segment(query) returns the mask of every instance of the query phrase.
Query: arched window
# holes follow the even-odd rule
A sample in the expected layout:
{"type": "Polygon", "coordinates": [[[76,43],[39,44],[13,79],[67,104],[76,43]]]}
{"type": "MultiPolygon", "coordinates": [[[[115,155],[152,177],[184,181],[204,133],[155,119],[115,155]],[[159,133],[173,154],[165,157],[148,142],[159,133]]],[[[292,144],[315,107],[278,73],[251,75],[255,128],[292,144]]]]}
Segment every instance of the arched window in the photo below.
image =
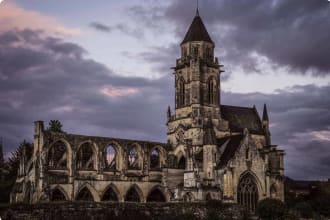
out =
{"type": "Polygon", "coordinates": [[[103,194],[102,201],[114,201],[114,202],[118,201],[118,197],[116,193],[113,189],[112,187],[109,187],[105,193],[103,194]]]}
{"type": "Polygon", "coordinates": [[[160,167],[160,157],[159,150],[155,148],[151,151],[150,158],[150,168],[153,169],[159,169],[160,167]]]}
{"type": "Polygon", "coordinates": [[[93,155],[93,151],[92,144],[90,143],[83,143],[85,144],[81,145],[77,153],[77,156],[76,161],[77,169],[84,170],[88,170],[93,169],[94,161],[93,155]]]}
{"type": "Polygon", "coordinates": [[[135,188],[136,187],[131,187],[133,188],[130,188],[127,192],[125,196],[125,201],[130,202],[140,202],[141,200],[139,194],[135,188]]]}
{"type": "Polygon", "coordinates": [[[208,80],[208,98],[209,104],[216,104],[216,99],[215,95],[216,97],[215,90],[216,90],[215,87],[215,83],[213,78],[212,78],[208,80]]]}
{"type": "Polygon", "coordinates": [[[67,146],[61,141],[57,141],[57,142],[53,144],[49,150],[48,155],[48,167],[51,169],[66,169],[67,167],[67,146]]]}
{"type": "Polygon", "coordinates": [[[185,105],[185,84],[183,79],[180,79],[179,84],[179,95],[178,99],[179,98],[178,102],[179,106],[177,107],[181,107],[185,105]]]}
{"type": "Polygon", "coordinates": [[[184,156],[180,156],[182,157],[179,159],[178,165],[178,169],[185,169],[186,167],[186,160],[184,156]]]}
{"type": "Polygon", "coordinates": [[[157,188],[156,188],[152,190],[149,194],[147,198],[147,202],[166,202],[166,199],[162,192],[157,188]]]}
{"type": "Polygon", "coordinates": [[[183,196],[183,200],[186,202],[192,202],[194,199],[193,195],[189,192],[188,192],[183,196]]]}
{"type": "Polygon", "coordinates": [[[85,188],[81,189],[77,196],[76,200],[81,201],[92,201],[94,200],[92,195],[88,188],[87,187],[83,187],[85,188]]]}
{"type": "Polygon", "coordinates": [[[205,198],[206,201],[208,201],[212,200],[212,197],[210,193],[207,193],[206,197],[205,198]]]}
{"type": "Polygon", "coordinates": [[[66,199],[65,195],[63,193],[60,189],[56,188],[52,191],[50,200],[53,201],[65,201],[66,199]]]}
{"type": "Polygon", "coordinates": [[[237,199],[238,203],[239,204],[246,207],[248,209],[253,212],[255,212],[258,201],[258,192],[257,185],[256,185],[254,177],[250,174],[247,174],[241,178],[238,185],[237,195],[237,199]]]}
{"type": "Polygon", "coordinates": [[[136,146],[135,146],[133,147],[132,147],[128,153],[128,168],[131,169],[139,169],[139,157],[138,150],[136,146]]]}
{"type": "Polygon", "coordinates": [[[105,154],[104,152],[105,158],[105,169],[108,170],[115,170],[116,168],[116,159],[117,153],[115,149],[112,145],[110,145],[106,148],[105,149],[105,154]]]}
{"type": "Polygon", "coordinates": [[[270,197],[272,198],[276,198],[277,196],[277,191],[275,185],[272,185],[270,189],[270,197]]]}
{"type": "Polygon", "coordinates": [[[193,49],[194,58],[197,59],[199,56],[199,50],[198,46],[195,46],[193,49]]]}

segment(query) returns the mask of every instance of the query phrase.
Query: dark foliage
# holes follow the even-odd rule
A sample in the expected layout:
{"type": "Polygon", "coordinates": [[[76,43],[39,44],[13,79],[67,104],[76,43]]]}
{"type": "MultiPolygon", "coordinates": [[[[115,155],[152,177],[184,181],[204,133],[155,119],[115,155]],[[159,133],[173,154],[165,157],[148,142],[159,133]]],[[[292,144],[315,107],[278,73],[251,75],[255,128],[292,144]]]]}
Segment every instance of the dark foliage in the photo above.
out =
{"type": "Polygon", "coordinates": [[[63,133],[62,127],[63,127],[60,121],[58,120],[51,120],[49,123],[49,125],[47,129],[49,131],[61,133],[63,133]]]}
{"type": "Polygon", "coordinates": [[[17,176],[17,172],[19,167],[20,159],[23,154],[25,150],[26,162],[30,160],[33,152],[33,144],[30,143],[24,140],[15,151],[12,152],[10,158],[9,156],[8,161],[2,163],[0,168],[4,171],[3,177],[4,177],[2,181],[0,181],[0,202],[3,203],[8,203],[11,190],[15,182],[17,176]]]}
{"type": "Polygon", "coordinates": [[[257,206],[257,212],[259,216],[262,220],[280,220],[284,219],[286,212],[286,208],[283,202],[279,200],[273,199],[264,199],[259,202],[257,206]]]}

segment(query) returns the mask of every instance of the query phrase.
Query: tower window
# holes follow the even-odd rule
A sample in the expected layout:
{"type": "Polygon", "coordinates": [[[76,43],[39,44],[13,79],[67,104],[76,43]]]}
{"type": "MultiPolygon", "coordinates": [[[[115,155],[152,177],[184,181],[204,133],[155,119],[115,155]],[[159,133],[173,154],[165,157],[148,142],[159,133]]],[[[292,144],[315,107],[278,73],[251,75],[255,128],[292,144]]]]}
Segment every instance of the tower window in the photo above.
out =
{"type": "Polygon", "coordinates": [[[194,47],[193,50],[194,58],[197,59],[199,55],[199,48],[198,47],[194,47]]]}
{"type": "Polygon", "coordinates": [[[208,96],[209,104],[215,104],[215,94],[214,92],[215,88],[214,90],[215,85],[214,80],[211,78],[208,82],[208,96]]]}
{"type": "Polygon", "coordinates": [[[180,107],[185,105],[185,84],[183,79],[181,79],[179,83],[179,95],[178,106],[180,107]]]}

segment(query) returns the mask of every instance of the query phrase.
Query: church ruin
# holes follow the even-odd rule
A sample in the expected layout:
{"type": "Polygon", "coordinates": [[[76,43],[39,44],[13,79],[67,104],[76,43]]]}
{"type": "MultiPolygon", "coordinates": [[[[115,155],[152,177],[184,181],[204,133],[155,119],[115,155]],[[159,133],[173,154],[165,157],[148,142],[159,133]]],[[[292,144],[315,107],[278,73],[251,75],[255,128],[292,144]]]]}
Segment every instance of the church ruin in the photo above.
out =
{"type": "Polygon", "coordinates": [[[34,131],[34,148],[32,157],[29,161],[23,153],[17,179],[11,195],[11,203],[21,202],[34,203],[41,201],[78,201],[149,202],[162,202],[219,200],[238,203],[254,211],[258,201],[265,198],[284,199],[284,170],[283,163],[284,151],[278,150],[276,145],[272,145],[269,127],[269,121],[266,104],[261,119],[255,107],[230,106],[221,104],[220,89],[220,76],[222,72],[219,60],[214,55],[215,45],[208,33],[201,18],[197,13],[181,44],[181,57],[177,59],[174,67],[175,99],[175,109],[172,114],[170,106],[167,113],[167,143],[88,136],[52,132],[45,130],[43,121],[36,121],[34,131]]]}

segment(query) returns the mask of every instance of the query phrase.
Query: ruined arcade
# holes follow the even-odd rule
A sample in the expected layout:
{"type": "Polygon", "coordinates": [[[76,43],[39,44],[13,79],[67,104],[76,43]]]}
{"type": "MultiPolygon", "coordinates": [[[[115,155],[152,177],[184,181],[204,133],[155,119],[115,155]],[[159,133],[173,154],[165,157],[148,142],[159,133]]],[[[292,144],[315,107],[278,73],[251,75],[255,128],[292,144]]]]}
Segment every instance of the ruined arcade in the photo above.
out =
{"type": "Polygon", "coordinates": [[[86,136],[46,131],[42,121],[36,121],[34,125],[34,148],[32,157],[29,161],[24,154],[21,160],[17,179],[11,195],[11,203],[23,202],[34,203],[41,201],[75,201],[79,200],[125,202],[162,202],[219,200],[238,203],[254,211],[258,201],[265,198],[284,199],[284,171],[283,162],[284,152],[271,143],[268,114],[266,104],[261,118],[255,107],[228,106],[221,103],[220,88],[221,62],[214,54],[215,46],[197,10],[197,12],[181,44],[181,57],[177,59],[174,68],[175,104],[174,108],[169,107],[167,113],[167,143],[163,143],[117,138],[86,136]]]}

